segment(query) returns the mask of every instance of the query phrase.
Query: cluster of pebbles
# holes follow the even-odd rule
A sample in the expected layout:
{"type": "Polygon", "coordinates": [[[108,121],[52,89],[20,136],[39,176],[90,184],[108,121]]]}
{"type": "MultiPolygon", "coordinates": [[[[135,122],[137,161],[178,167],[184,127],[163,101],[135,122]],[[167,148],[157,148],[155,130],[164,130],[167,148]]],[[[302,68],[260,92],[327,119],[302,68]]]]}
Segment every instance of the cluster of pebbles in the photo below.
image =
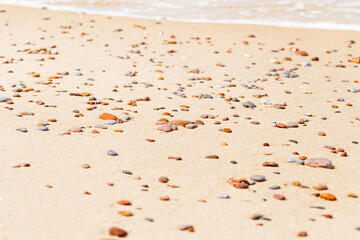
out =
{"type": "MultiPolygon", "coordinates": [[[[220,207],[235,203],[231,199],[243,199],[252,194],[253,215],[239,217],[236,221],[255,221],[255,226],[260,227],[275,221],[279,217],[257,212],[256,199],[266,202],[269,197],[279,201],[276,206],[280,209],[287,201],[297,201],[298,205],[312,208],[315,198],[318,210],[330,206],[328,202],[357,201],[359,188],[356,184],[346,188],[354,190],[344,195],[334,184],[326,175],[336,178],[337,170],[346,168],[347,163],[359,155],[353,150],[359,139],[354,126],[359,127],[360,121],[359,104],[359,57],[339,55],[340,50],[321,49],[327,54],[326,60],[294,47],[302,44],[299,39],[279,49],[271,49],[265,39],[249,33],[242,33],[242,39],[233,44],[223,45],[214,37],[199,37],[177,34],[177,29],[168,29],[166,22],[148,26],[123,24],[127,30],[117,29],[111,33],[119,42],[124,54],[119,56],[107,49],[107,41],[112,39],[99,38],[93,33],[81,33],[82,46],[96,53],[103,52],[98,61],[117,61],[117,65],[104,65],[102,73],[106,80],[96,78],[94,72],[79,62],[71,70],[67,65],[62,65],[61,59],[68,59],[72,52],[63,48],[64,40],[50,39],[52,43],[44,48],[36,37],[47,36],[44,32],[28,37],[33,40],[11,39],[12,48],[3,53],[0,87],[0,115],[3,122],[17,122],[9,138],[22,138],[26,134],[34,134],[34,143],[38,134],[45,134],[50,138],[58,137],[72,139],[107,135],[123,146],[131,143],[119,141],[118,134],[135,131],[142,136],[144,142],[136,144],[155,144],[153,151],[160,152],[167,164],[177,163],[176,169],[192,168],[194,164],[221,166],[228,174],[227,178],[216,174],[218,169],[212,169],[213,173],[201,177],[216,182],[221,189],[202,186],[212,190],[212,195],[206,199],[202,197],[193,201],[207,204],[217,200],[220,207]],[[324,98],[321,92],[316,93],[317,80],[324,85],[331,82],[332,72],[348,70],[349,80],[335,79],[338,89],[322,89],[334,93],[332,99],[324,98]],[[341,129],[335,130],[338,115],[342,122],[351,119],[348,129],[354,129],[353,139],[335,140],[343,134],[341,129]],[[314,174],[309,187],[296,180],[301,177],[291,173],[292,169],[297,173],[314,174]],[[205,144],[182,149],[175,154],[171,151],[194,139],[202,139],[205,144]],[[310,71],[316,71],[325,66],[330,70],[323,79],[312,79],[310,71]],[[244,51],[253,52],[244,55],[246,60],[233,65],[233,55],[244,51]],[[205,67],[201,59],[192,56],[191,48],[208,55],[205,67]],[[109,73],[116,68],[120,68],[124,74],[114,81],[109,73]],[[128,41],[132,44],[125,45],[121,41],[127,38],[126,31],[137,31],[128,41]],[[176,147],[162,147],[156,143],[169,141],[172,145],[175,139],[176,147]],[[58,71],[42,68],[58,61],[58,71]],[[294,198],[294,190],[299,195],[311,196],[311,200],[305,197],[294,198]],[[94,43],[104,46],[105,50],[95,50],[94,43]],[[309,96],[316,101],[316,108],[307,100],[309,96]],[[235,154],[240,147],[242,156],[235,154]],[[245,65],[243,70],[237,67],[241,64],[245,65]],[[266,51],[265,57],[257,56],[266,51]],[[240,143],[238,136],[247,143],[240,143]],[[19,68],[26,69],[26,75],[19,68]],[[151,31],[159,33],[153,36],[151,31]]],[[[135,173],[146,171],[139,165],[133,169],[124,169],[118,173],[133,177],[136,183],[140,181],[142,193],[156,191],[160,196],[149,201],[173,202],[182,201],[182,185],[173,180],[179,178],[154,172],[158,177],[152,186],[135,173]]],[[[137,217],[138,224],[155,224],[158,219],[151,216],[140,219],[136,214],[141,208],[141,201],[109,199],[109,204],[113,204],[122,218],[109,227],[103,239],[131,237],[136,232],[126,220],[137,217]]],[[[69,25],[60,26],[61,35],[72,34],[74,30],[88,25],[100,28],[89,16],[82,21],[76,19],[69,25]]],[[[100,148],[104,159],[111,161],[138,161],[134,159],[122,159],[124,148],[100,148]]],[[[169,228],[195,235],[201,226],[192,223],[192,218],[188,217],[186,222],[178,225],[168,222],[169,228]]],[[[312,235],[302,228],[303,217],[292,229],[294,237],[306,237],[312,235]]],[[[359,44],[349,39],[340,49],[357,49],[359,54],[359,44]]],[[[34,164],[27,162],[24,155],[25,163],[11,164],[11,168],[32,168],[34,164]]],[[[338,210],[321,215],[328,219],[336,219],[338,210]]],[[[80,168],[96,171],[96,167],[85,162],[80,168]]],[[[197,181],[196,171],[184,177],[190,181],[197,181]]],[[[110,187],[123,184],[115,181],[106,183],[110,187]]],[[[86,195],[97,194],[85,190],[86,195]]],[[[348,230],[359,231],[357,226],[348,230]]],[[[119,197],[126,196],[126,193],[119,193],[119,197]]],[[[43,18],[47,23],[52,18],[43,18]]],[[[97,164],[102,164],[103,159],[99,159],[97,164]]],[[[9,165],[5,160],[1,165],[9,165]]],[[[163,172],[172,173],[165,168],[163,172]]]]}

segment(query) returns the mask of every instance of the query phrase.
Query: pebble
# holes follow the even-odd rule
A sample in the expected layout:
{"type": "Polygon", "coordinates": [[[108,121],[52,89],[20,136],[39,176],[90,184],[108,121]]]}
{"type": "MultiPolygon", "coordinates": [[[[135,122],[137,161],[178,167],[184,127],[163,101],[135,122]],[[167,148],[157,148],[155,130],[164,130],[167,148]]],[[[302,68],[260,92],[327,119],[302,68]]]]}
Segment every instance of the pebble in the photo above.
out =
{"type": "Polygon", "coordinates": [[[117,123],[117,121],[113,120],[106,120],[104,123],[104,124],[109,125],[113,125],[117,123]]]}
{"type": "Polygon", "coordinates": [[[6,102],[11,100],[11,98],[4,96],[0,96],[0,102],[6,102]]]}
{"type": "Polygon", "coordinates": [[[291,128],[297,128],[298,126],[298,124],[296,122],[292,121],[286,123],[286,127],[291,128]]]}
{"type": "Polygon", "coordinates": [[[158,129],[158,130],[166,132],[171,132],[173,130],[170,124],[162,124],[158,129]]]}
{"type": "Polygon", "coordinates": [[[112,236],[122,237],[126,237],[127,236],[127,232],[125,230],[115,227],[111,227],[109,230],[109,234],[112,236]]]}
{"type": "Polygon", "coordinates": [[[117,153],[116,152],[112,150],[108,150],[107,153],[109,156],[116,156],[119,154],[117,153]]]}
{"type": "Polygon", "coordinates": [[[312,186],[313,189],[321,191],[322,190],[327,190],[328,188],[325,184],[321,183],[317,184],[316,184],[312,186]]]}
{"type": "Polygon", "coordinates": [[[47,131],[50,129],[46,126],[41,126],[37,128],[39,129],[37,130],[43,131],[47,131]]]}
{"type": "Polygon", "coordinates": [[[83,132],[82,128],[80,127],[73,127],[68,130],[68,131],[73,132],[83,132]]]}
{"type": "Polygon", "coordinates": [[[275,186],[270,186],[269,189],[276,190],[280,189],[282,187],[278,186],[274,185],[275,186]]]}
{"type": "Polygon", "coordinates": [[[312,167],[319,167],[324,168],[333,169],[334,167],[329,159],[325,158],[309,158],[304,161],[305,166],[306,165],[312,167]]]}
{"type": "Polygon", "coordinates": [[[181,225],[179,228],[180,230],[185,231],[194,232],[195,230],[195,228],[191,225],[181,225]]]}
{"type": "Polygon", "coordinates": [[[278,167],[278,164],[274,162],[267,162],[267,161],[263,163],[262,166],[267,167],[278,167]]]}
{"type": "Polygon", "coordinates": [[[230,198],[230,195],[226,193],[220,192],[222,193],[218,193],[217,196],[217,198],[222,199],[226,199],[230,198]]]}
{"type": "Polygon", "coordinates": [[[287,162],[290,163],[298,163],[302,165],[304,165],[304,161],[302,160],[290,157],[288,159],[287,157],[287,162]]]}
{"type": "Polygon", "coordinates": [[[115,120],[115,122],[118,118],[116,116],[109,113],[104,113],[100,115],[100,118],[104,120],[115,120]]]}
{"type": "Polygon", "coordinates": [[[100,124],[98,124],[93,127],[95,128],[104,129],[108,129],[108,127],[104,125],[100,124]]]}
{"type": "Polygon", "coordinates": [[[219,159],[219,156],[217,155],[209,155],[205,157],[208,159],[219,159]]]}
{"type": "Polygon", "coordinates": [[[336,201],[337,200],[335,196],[329,193],[322,193],[324,194],[320,194],[320,198],[322,198],[329,201],[336,201]]]}
{"type": "Polygon", "coordinates": [[[21,128],[17,128],[16,131],[24,132],[24,133],[28,132],[27,128],[23,127],[19,127],[21,128]]]}
{"type": "Polygon", "coordinates": [[[243,103],[243,105],[245,108],[249,108],[252,109],[256,108],[256,105],[253,103],[249,101],[247,101],[243,103]]]}
{"type": "Polygon", "coordinates": [[[284,196],[280,194],[275,194],[272,196],[276,199],[281,200],[286,200],[285,196],[284,196]]]}
{"type": "Polygon", "coordinates": [[[261,175],[254,175],[250,177],[252,178],[251,179],[257,182],[261,182],[266,181],[266,180],[265,176],[261,175]]]}

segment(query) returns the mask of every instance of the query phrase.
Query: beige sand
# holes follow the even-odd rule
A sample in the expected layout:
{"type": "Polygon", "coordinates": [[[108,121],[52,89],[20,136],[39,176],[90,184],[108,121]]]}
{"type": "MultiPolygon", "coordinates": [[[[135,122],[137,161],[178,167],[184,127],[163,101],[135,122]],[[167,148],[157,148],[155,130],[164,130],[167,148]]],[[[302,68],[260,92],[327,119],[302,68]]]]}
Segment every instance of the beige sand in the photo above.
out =
{"type": "Polygon", "coordinates": [[[0,6],[7,11],[0,14],[1,62],[19,56],[25,60],[0,65],[0,83],[4,88],[0,95],[12,97],[14,105],[0,102],[0,239],[118,239],[108,234],[109,227],[115,226],[126,230],[130,239],[297,239],[299,231],[306,231],[309,239],[360,239],[360,213],[359,198],[348,198],[349,193],[360,194],[359,145],[350,142],[360,140],[359,130],[360,122],[354,119],[360,115],[360,93],[347,92],[351,88],[359,88],[360,72],[357,64],[348,62],[350,55],[360,56],[360,33],[347,31],[309,30],[242,25],[167,23],[158,24],[154,21],[95,16],[18,7],[0,6]],[[105,111],[120,116],[122,110],[110,110],[115,107],[130,109],[131,121],[111,126],[106,130],[98,129],[101,134],[92,134],[90,126],[104,123],[98,116],[105,111]],[[158,132],[156,122],[163,117],[170,119],[201,120],[206,124],[195,129],[181,128],[169,133],[158,132]],[[304,166],[285,161],[289,157],[299,157],[292,153],[297,151],[301,156],[329,158],[335,166],[334,170],[304,166]],[[287,68],[308,60],[319,56],[320,62],[311,61],[312,67],[298,67],[299,78],[280,78],[265,76],[270,67],[287,68]],[[229,177],[250,179],[253,174],[263,174],[268,180],[245,189],[236,189],[225,181],[229,177]],[[97,109],[88,112],[87,97],[75,97],[68,94],[89,92],[99,100],[105,98],[122,99],[123,103],[104,99],[110,105],[96,105],[97,109]],[[310,187],[318,182],[326,184],[338,201],[329,201],[310,195],[319,192],[310,187]],[[288,129],[274,128],[272,121],[284,123],[302,118],[310,119],[306,126],[288,129]],[[49,55],[29,54],[21,50],[54,46],[58,53],[53,60],[48,60],[49,55]],[[54,80],[52,85],[35,84],[63,71],[69,71],[69,76],[54,80]],[[15,98],[13,89],[20,88],[20,82],[41,92],[20,92],[21,98],[15,98]],[[287,103],[286,109],[271,108],[261,103],[262,99],[287,103]],[[349,157],[343,157],[324,148],[325,144],[344,148],[349,157]],[[212,81],[197,82],[193,87],[187,87],[189,77],[211,77],[212,81]],[[46,123],[49,119],[58,119],[55,123],[50,122],[48,133],[37,130],[37,124],[46,123]],[[86,127],[82,133],[61,134],[73,126],[86,127]],[[175,189],[157,181],[160,176],[168,176],[170,184],[180,186],[175,189]],[[299,56],[289,50],[292,46],[310,53],[307,57],[299,56]],[[186,99],[171,93],[178,90],[178,83],[185,87],[186,99]],[[132,88],[122,87],[132,81],[153,83],[153,87],[145,88],[144,84],[132,84],[132,88]],[[151,102],[138,101],[136,106],[127,105],[128,101],[150,96],[151,102]],[[179,226],[190,223],[196,232],[180,231],[179,226]],[[258,106],[253,110],[242,107],[244,101],[251,101],[258,106]],[[279,163],[279,168],[263,167],[264,160],[279,163]],[[240,102],[226,102],[218,93],[224,93],[226,98],[238,97],[240,102]],[[272,220],[250,220],[256,212],[272,220]],[[208,93],[215,99],[199,99],[191,96],[208,93]],[[116,202],[123,199],[131,201],[132,206],[121,206],[116,202]],[[231,199],[217,199],[219,192],[229,193],[231,199]],[[264,89],[247,89],[240,84],[254,84],[264,89]],[[35,112],[34,116],[16,117],[22,111],[35,112]],[[117,213],[122,210],[131,211],[135,216],[126,217],[117,213]],[[217,119],[200,119],[202,114],[218,115],[217,119]],[[310,188],[300,188],[290,184],[296,180],[310,188]],[[124,76],[127,70],[139,72],[136,77],[124,76]],[[284,195],[286,200],[282,201],[272,198],[275,193],[284,195]],[[106,154],[110,148],[120,155],[112,158],[106,154]],[[250,83],[250,79],[268,78],[265,82],[250,83]],[[182,156],[182,161],[167,159],[169,155],[182,156]],[[58,108],[46,107],[36,104],[38,100],[58,108]],[[268,97],[258,99],[251,95],[267,93],[268,97]],[[282,61],[280,65],[269,63],[273,57],[282,61]],[[72,110],[78,110],[85,116],[76,118],[72,110]],[[226,127],[230,128],[233,133],[225,133],[217,130],[226,127]],[[220,159],[204,159],[211,154],[218,154],[220,159]],[[163,195],[171,196],[169,202],[158,200],[163,195]],[[226,87],[231,83],[222,81],[231,78],[236,87],[226,87]],[[30,77],[29,72],[41,73],[39,78],[30,77]],[[28,133],[16,131],[18,127],[27,127],[28,133]],[[269,190],[270,185],[280,185],[280,190],[269,190]],[[187,72],[197,68],[204,72],[197,74],[187,72]],[[30,167],[12,167],[24,163],[31,163],[30,167]],[[84,76],[75,76],[75,70],[79,68],[84,76]],[[189,111],[182,111],[180,105],[190,106],[189,111]],[[149,191],[140,191],[145,184],[149,185],[149,191]],[[123,174],[122,170],[130,170],[134,175],[123,174]],[[43,56],[46,61],[34,61],[39,56],[43,56]],[[170,112],[175,117],[163,116],[164,112],[170,112]],[[91,165],[90,169],[81,168],[84,163],[91,165]],[[332,219],[325,218],[322,214],[332,214],[332,219]],[[324,210],[316,209],[311,206],[324,206],[324,210]],[[260,125],[250,124],[252,120],[259,121],[260,125]],[[326,136],[317,136],[320,131],[326,132],[326,136]],[[306,117],[303,113],[312,113],[314,117],[306,117]],[[123,133],[115,133],[113,129],[122,129],[123,133]],[[290,143],[289,139],[298,140],[298,144],[290,143]],[[236,160],[239,164],[231,165],[230,160],[236,160]],[[357,42],[349,47],[349,39],[357,42]],[[251,54],[253,58],[245,58],[243,54],[251,54]],[[293,61],[283,61],[284,57],[290,57],[293,61]],[[128,54],[130,59],[117,58],[128,54]],[[224,88],[208,87],[223,84],[224,88]],[[145,221],[147,217],[153,218],[154,222],[145,221]],[[337,98],[344,98],[346,102],[338,102],[337,98]],[[126,52],[140,50],[141,54],[126,52]],[[164,44],[175,40],[178,44],[164,44]],[[334,67],[342,63],[346,68],[334,67]],[[116,84],[119,92],[112,92],[116,84]],[[266,141],[271,147],[262,147],[266,141]],[[157,107],[166,107],[161,110],[153,110],[157,107]],[[226,67],[216,67],[220,62],[226,67]],[[251,33],[257,38],[248,38],[251,33]],[[241,117],[232,117],[236,112],[241,117]],[[155,139],[151,143],[144,139],[155,139]],[[338,52],[326,53],[334,49],[338,52]]]}

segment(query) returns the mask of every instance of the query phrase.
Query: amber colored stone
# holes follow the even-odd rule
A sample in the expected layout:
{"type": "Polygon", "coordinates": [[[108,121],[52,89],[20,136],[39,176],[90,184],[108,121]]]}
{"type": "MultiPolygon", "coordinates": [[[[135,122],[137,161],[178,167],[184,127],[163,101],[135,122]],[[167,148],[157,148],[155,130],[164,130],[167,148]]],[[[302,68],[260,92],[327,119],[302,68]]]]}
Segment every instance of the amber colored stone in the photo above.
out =
{"type": "Polygon", "coordinates": [[[109,113],[104,113],[100,115],[100,118],[104,120],[115,120],[115,122],[118,118],[116,116],[109,113]]]}
{"type": "Polygon", "coordinates": [[[169,201],[170,199],[170,197],[166,195],[165,196],[161,196],[159,199],[163,201],[169,201]]]}
{"type": "Polygon", "coordinates": [[[118,214],[120,214],[120,215],[128,217],[133,216],[133,213],[129,211],[119,211],[118,214]]]}
{"type": "Polygon", "coordinates": [[[225,128],[224,127],[223,132],[230,133],[233,131],[229,128],[225,128]]]}
{"type": "Polygon", "coordinates": [[[320,195],[320,198],[322,198],[326,200],[333,201],[337,200],[335,196],[329,193],[324,193],[320,195]]]}
{"type": "Polygon", "coordinates": [[[327,135],[323,132],[319,132],[318,135],[321,136],[325,136],[327,135]]]}
{"type": "Polygon", "coordinates": [[[346,196],[353,198],[358,198],[358,195],[353,193],[351,193],[346,196]]]}
{"type": "Polygon", "coordinates": [[[119,200],[117,203],[121,205],[131,205],[131,202],[127,200],[119,200]]]}
{"type": "Polygon", "coordinates": [[[276,127],[281,128],[287,128],[285,124],[279,123],[278,124],[277,122],[276,127]]]}

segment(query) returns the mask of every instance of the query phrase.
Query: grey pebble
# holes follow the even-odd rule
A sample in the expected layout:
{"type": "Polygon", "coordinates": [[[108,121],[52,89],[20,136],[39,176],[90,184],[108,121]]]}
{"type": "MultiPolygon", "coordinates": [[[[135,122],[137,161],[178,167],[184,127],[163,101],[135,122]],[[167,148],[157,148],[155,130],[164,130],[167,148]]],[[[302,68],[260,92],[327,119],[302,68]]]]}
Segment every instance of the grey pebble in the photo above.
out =
{"type": "Polygon", "coordinates": [[[27,128],[23,127],[19,127],[21,128],[17,128],[16,131],[18,131],[26,133],[28,131],[27,128]]]}
{"type": "Polygon", "coordinates": [[[221,193],[223,192],[217,194],[217,198],[223,199],[227,199],[230,198],[230,195],[226,193],[221,193]]]}
{"type": "Polygon", "coordinates": [[[49,129],[49,128],[45,126],[40,126],[42,127],[38,127],[38,130],[43,131],[48,131],[49,129]]]}
{"type": "Polygon", "coordinates": [[[243,103],[243,106],[246,108],[254,109],[256,106],[255,104],[249,101],[247,101],[243,103]]]}
{"type": "Polygon", "coordinates": [[[112,150],[108,150],[107,153],[109,156],[116,156],[119,154],[117,153],[116,152],[112,150]]]}
{"type": "Polygon", "coordinates": [[[287,121],[286,126],[289,128],[297,128],[298,126],[298,124],[296,122],[292,121],[288,122],[287,121]]]}
{"type": "Polygon", "coordinates": [[[275,190],[280,189],[280,186],[273,185],[275,186],[270,186],[269,189],[275,190]]]}
{"type": "Polygon", "coordinates": [[[117,123],[117,121],[113,120],[106,120],[104,123],[104,124],[109,125],[113,125],[117,123]]]}
{"type": "Polygon", "coordinates": [[[290,157],[287,159],[288,164],[289,163],[298,163],[302,165],[304,164],[304,161],[302,160],[290,157]]]}
{"type": "Polygon", "coordinates": [[[261,175],[254,175],[250,177],[252,178],[251,179],[257,182],[261,182],[266,181],[266,180],[265,176],[261,175]]]}
{"type": "Polygon", "coordinates": [[[109,128],[107,127],[106,126],[101,124],[100,124],[98,124],[94,126],[94,128],[105,129],[109,128]]]}
{"type": "Polygon", "coordinates": [[[0,96],[0,102],[5,102],[9,100],[11,100],[11,98],[4,96],[0,96]]]}

